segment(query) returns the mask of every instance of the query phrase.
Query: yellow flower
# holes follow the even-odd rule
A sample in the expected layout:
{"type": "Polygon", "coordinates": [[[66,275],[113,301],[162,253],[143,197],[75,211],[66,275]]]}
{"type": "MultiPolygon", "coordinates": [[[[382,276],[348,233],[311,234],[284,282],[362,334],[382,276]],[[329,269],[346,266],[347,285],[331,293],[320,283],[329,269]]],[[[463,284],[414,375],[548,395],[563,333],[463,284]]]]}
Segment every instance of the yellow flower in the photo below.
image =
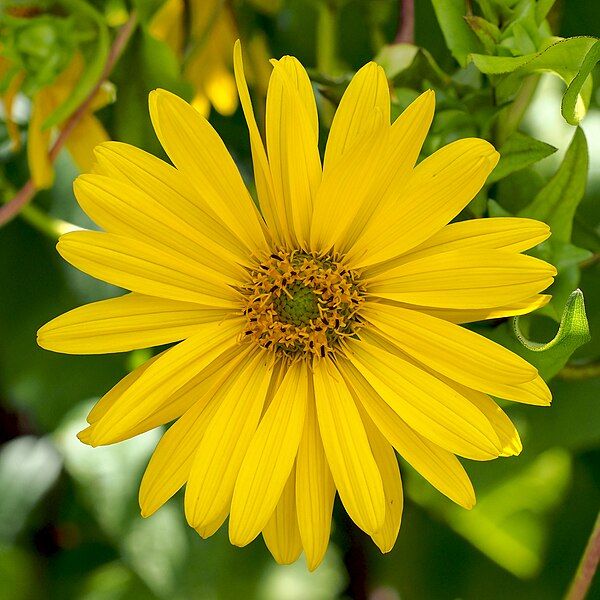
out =
{"type": "MultiPolygon", "coordinates": [[[[76,53],[67,68],[49,85],[42,88],[33,96],[31,114],[28,127],[27,146],[28,163],[32,179],[36,188],[43,189],[53,186],[54,172],[49,156],[50,146],[53,135],[53,128],[44,128],[45,121],[59,106],[65,102],[75,87],[84,67],[82,55],[76,53]]],[[[108,103],[110,96],[109,86],[105,85],[100,89],[90,107],[70,133],[64,145],[81,171],[88,171],[93,167],[93,148],[109,139],[103,125],[92,113],[108,103]]],[[[14,148],[19,149],[20,141],[18,129],[11,117],[14,99],[19,90],[23,77],[23,73],[18,73],[13,78],[2,100],[4,104],[8,129],[14,148]]],[[[0,76],[3,69],[7,69],[8,61],[0,59],[0,76]]],[[[58,128],[62,129],[66,123],[61,123],[58,128]]]]}
{"type": "Polygon", "coordinates": [[[230,542],[243,547],[261,533],[277,562],[292,563],[304,549],[309,569],[316,569],[327,549],[335,491],[350,516],[387,553],[398,535],[403,505],[401,479],[394,449],[441,492],[468,509],[476,502],[472,485],[455,455],[481,461],[520,453],[521,445],[516,428],[489,395],[534,405],[549,405],[551,394],[534,367],[508,350],[458,324],[530,312],[548,301],[540,292],[552,282],[554,267],[522,253],[550,235],[546,224],[522,218],[493,218],[448,224],[480,190],[499,156],[484,139],[463,139],[448,145],[414,166],[434,113],[434,93],[424,92],[391,126],[388,84],[381,67],[369,62],[352,80],[335,115],[321,167],[316,103],[308,76],[297,59],[287,56],[274,63],[267,99],[265,149],[254,118],[237,43],[234,56],[236,80],[249,129],[260,211],[256,208],[229,153],[212,126],[184,101],[160,89],[150,95],[150,111],[156,132],[175,168],[131,146],[113,142],[98,147],[96,173],[79,177],[74,188],[83,210],[107,232],[81,231],[62,236],[57,248],[66,261],[89,274],[133,293],[80,307],[47,323],[39,332],[39,345],[58,352],[87,354],[115,352],[178,342],[128,375],[96,404],[79,438],[92,446],[115,443],[176,419],[156,448],[140,486],[141,514],[149,516],[185,484],[186,519],[204,538],[215,532],[229,515],[230,542]]]}
{"type": "MultiPolygon", "coordinates": [[[[221,115],[232,115],[238,107],[238,100],[231,59],[231,48],[238,36],[236,26],[232,15],[222,0],[190,0],[189,5],[190,32],[189,30],[190,44],[189,55],[185,57],[183,75],[192,85],[194,89],[192,104],[207,119],[212,105],[221,115]]],[[[184,53],[185,25],[186,12],[183,0],[167,0],[153,18],[149,31],[154,37],[167,43],[180,58],[184,53]]],[[[266,64],[267,53],[265,39],[256,33],[248,43],[248,50],[254,58],[254,63],[260,65],[261,59],[266,64]]],[[[263,82],[268,80],[260,69],[252,73],[254,81],[262,94],[263,82]]]]}

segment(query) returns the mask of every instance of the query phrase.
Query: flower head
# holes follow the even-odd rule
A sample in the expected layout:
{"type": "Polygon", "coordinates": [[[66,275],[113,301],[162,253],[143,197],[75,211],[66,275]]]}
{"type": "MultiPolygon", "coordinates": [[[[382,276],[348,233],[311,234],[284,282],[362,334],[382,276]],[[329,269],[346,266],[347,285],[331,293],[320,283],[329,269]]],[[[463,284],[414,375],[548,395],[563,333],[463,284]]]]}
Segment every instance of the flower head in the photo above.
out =
{"type": "Polygon", "coordinates": [[[460,139],[416,164],[435,109],[433,92],[422,93],[391,125],[388,84],[381,67],[369,62],[352,80],[335,115],[321,166],[316,105],[309,78],[298,61],[290,56],[273,62],[266,109],[266,146],[261,138],[251,106],[238,43],[235,50],[235,77],[248,126],[260,209],[256,207],[222,141],[207,121],[182,99],[159,89],[150,95],[150,110],[155,130],[174,167],[138,149],[117,142],[100,145],[94,174],[78,177],[74,190],[83,209],[105,232],[79,231],[62,236],[57,249],[67,261],[90,275],[132,291],[126,295],[80,307],[51,321],[38,332],[41,346],[65,353],[105,353],[179,342],[129,374],[97,403],[80,438],[93,446],[114,443],[175,420],[158,444],[140,486],[142,514],[148,517],[184,485],[187,522],[206,538],[228,518],[231,543],[244,546],[261,533],[278,562],[292,562],[304,550],[309,568],[318,566],[328,545],[332,508],[336,491],[350,517],[387,553],[398,535],[402,511],[402,487],[395,450],[440,491],[467,509],[475,503],[473,488],[456,455],[480,461],[521,452],[518,431],[489,395],[530,404],[549,405],[550,393],[534,367],[502,347],[459,324],[529,312],[549,300],[539,293],[552,282],[555,268],[522,252],[549,237],[547,225],[524,218],[493,218],[448,224],[479,191],[498,160],[498,153],[483,139],[460,139]]]}

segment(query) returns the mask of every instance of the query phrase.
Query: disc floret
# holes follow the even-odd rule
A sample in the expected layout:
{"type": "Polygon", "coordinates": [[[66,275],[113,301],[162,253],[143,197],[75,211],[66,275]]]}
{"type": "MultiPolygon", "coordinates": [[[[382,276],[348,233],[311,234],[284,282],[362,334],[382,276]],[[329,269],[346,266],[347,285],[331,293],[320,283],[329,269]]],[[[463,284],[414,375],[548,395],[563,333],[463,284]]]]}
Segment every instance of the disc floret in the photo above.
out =
{"type": "Polygon", "coordinates": [[[321,255],[296,250],[290,251],[279,250],[265,259],[250,274],[250,283],[243,288],[244,300],[243,312],[247,319],[243,337],[245,341],[253,341],[262,347],[281,355],[294,359],[332,355],[345,337],[354,336],[362,324],[358,311],[364,301],[365,289],[361,284],[357,273],[344,267],[342,262],[337,256],[321,255]]]}

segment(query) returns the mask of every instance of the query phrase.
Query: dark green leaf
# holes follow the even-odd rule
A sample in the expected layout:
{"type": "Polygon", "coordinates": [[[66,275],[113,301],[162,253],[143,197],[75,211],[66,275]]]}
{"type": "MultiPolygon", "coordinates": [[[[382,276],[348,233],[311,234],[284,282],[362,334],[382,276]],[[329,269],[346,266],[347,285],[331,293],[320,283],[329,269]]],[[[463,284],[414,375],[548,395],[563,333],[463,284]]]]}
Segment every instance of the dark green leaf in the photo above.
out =
{"type": "MultiPolygon", "coordinates": [[[[472,54],[470,57],[480,71],[486,74],[502,76],[497,83],[496,90],[498,99],[501,103],[510,100],[518,90],[521,80],[528,75],[535,73],[549,71],[560,77],[568,86],[572,83],[581,69],[588,54],[593,45],[597,43],[597,38],[580,36],[556,41],[538,52],[515,57],[495,56],[489,56],[481,54],[472,54]]],[[[578,91],[578,115],[583,115],[589,104],[591,91],[590,84],[582,85],[578,91]]]]}
{"type": "Polygon", "coordinates": [[[577,128],[561,165],[555,174],[551,179],[537,195],[532,203],[520,212],[518,216],[534,218],[546,222],[551,228],[554,241],[570,242],[573,220],[578,205],[584,194],[587,180],[588,162],[588,154],[585,136],[581,129],[577,128]]]}
{"type": "Polygon", "coordinates": [[[519,132],[514,132],[499,149],[500,157],[500,161],[488,179],[489,184],[505,177],[511,173],[522,169],[554,153],[557,148],[519,132]]]}

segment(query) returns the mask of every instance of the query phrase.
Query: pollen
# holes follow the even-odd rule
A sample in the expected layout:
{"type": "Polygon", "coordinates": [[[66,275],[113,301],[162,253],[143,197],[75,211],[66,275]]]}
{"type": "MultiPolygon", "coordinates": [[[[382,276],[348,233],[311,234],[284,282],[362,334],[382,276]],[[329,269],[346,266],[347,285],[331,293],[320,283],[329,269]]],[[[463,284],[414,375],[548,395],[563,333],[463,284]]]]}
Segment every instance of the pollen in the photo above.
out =
{"type": "Polygon", "coordinates": [[[251,341],[279,355],[294,359],[332,356],[344,338],[355,336],[361,326],[360,309],[365,297],[365,287],[360,282],[359,274],[343,266],[343,262],[337,256],[319,255],[295,250],[275,252],[259,264],[250,274],[250,283],[243,288],[244,304],[243,312],[247,320],[242,337],[246,341],[251,341]]]}

